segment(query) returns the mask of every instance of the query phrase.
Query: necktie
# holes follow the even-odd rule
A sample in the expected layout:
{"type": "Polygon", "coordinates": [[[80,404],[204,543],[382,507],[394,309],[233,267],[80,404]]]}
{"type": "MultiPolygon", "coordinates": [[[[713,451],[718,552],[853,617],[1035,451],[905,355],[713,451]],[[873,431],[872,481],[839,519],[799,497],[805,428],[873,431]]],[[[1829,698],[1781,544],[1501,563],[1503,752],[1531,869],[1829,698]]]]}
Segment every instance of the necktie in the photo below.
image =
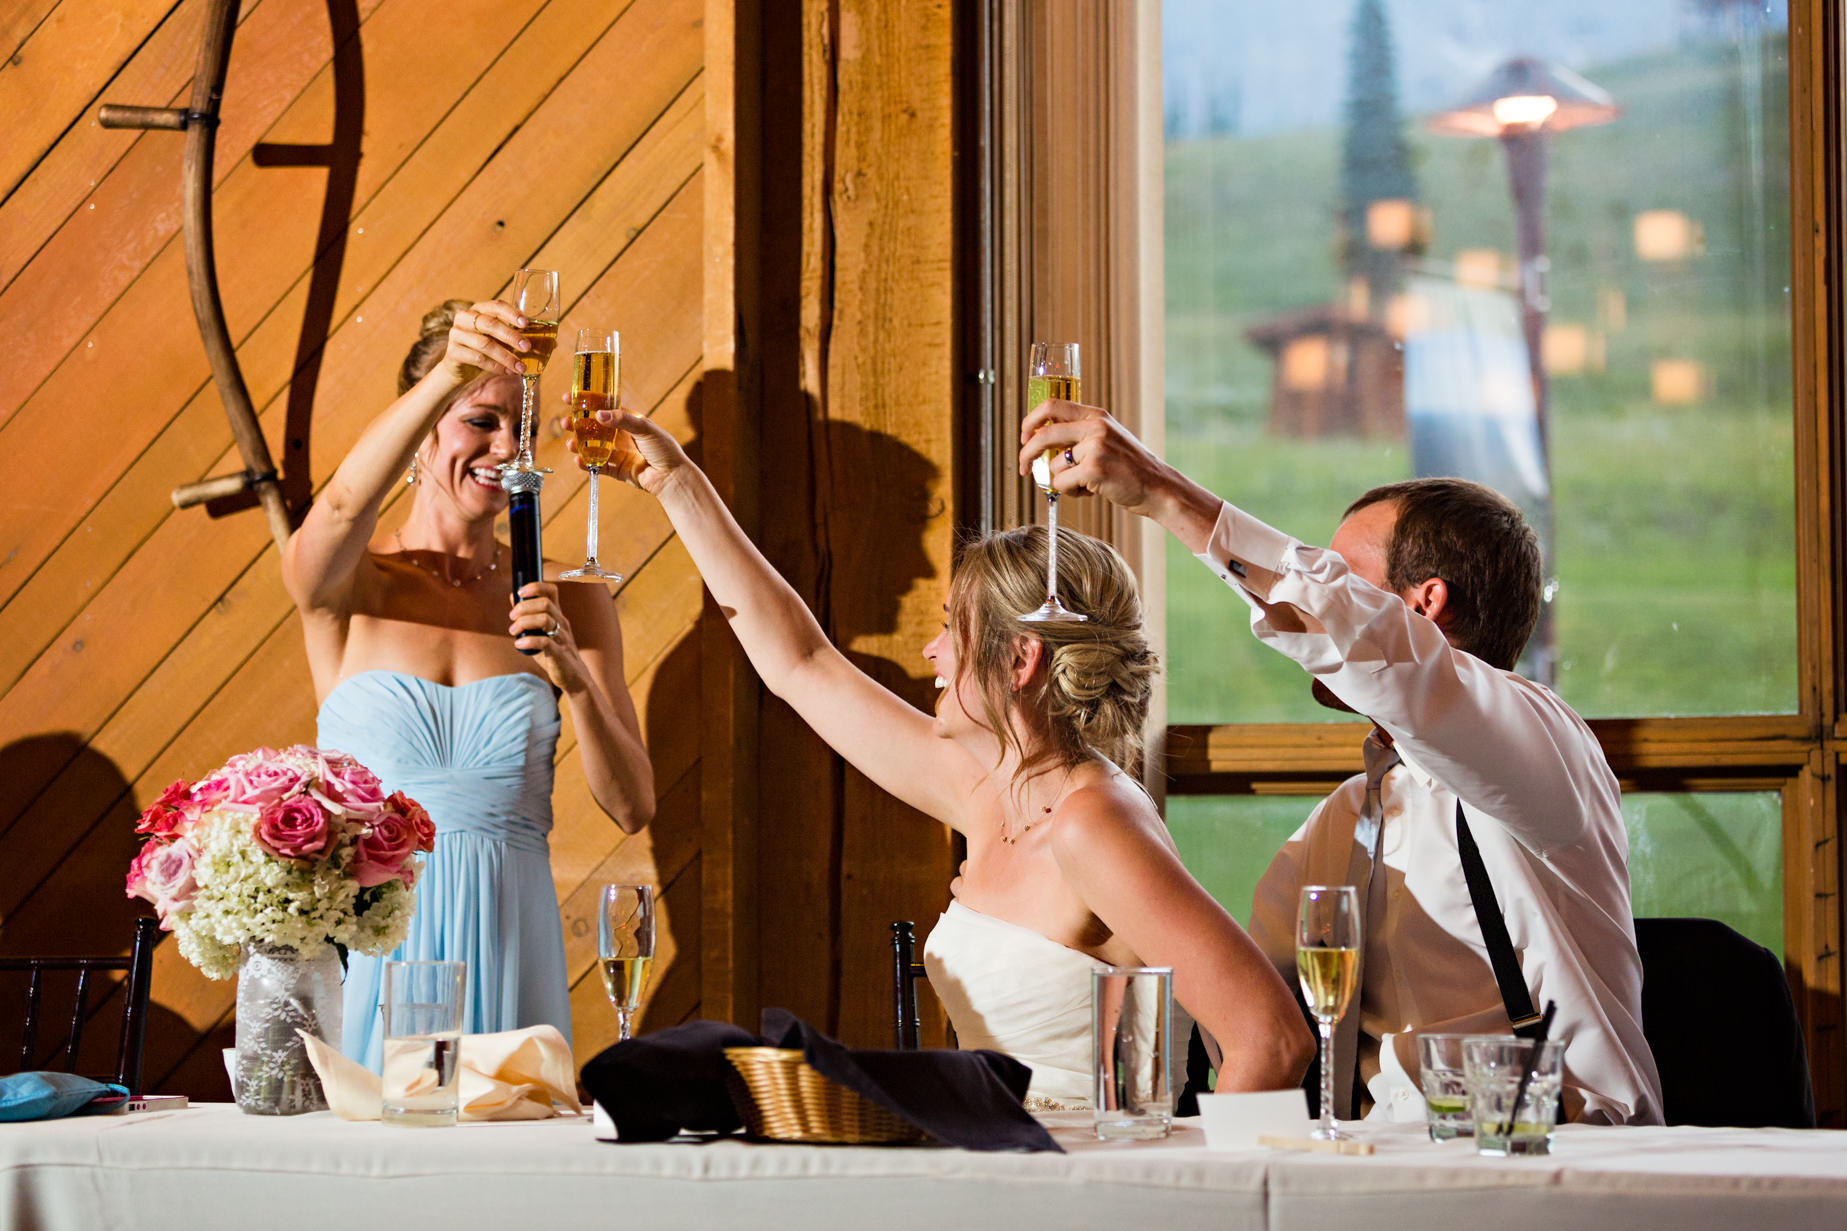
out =
{"type": "Polygon", "coordinates": [[[1355,859],[1365,859],[1364,868],[1349,865],[1353,883],[1360,888],[1361,948],[1353,999],[1336,1028],[1334,1057],[1336,1084],[1335,1105],[1348,1119],[1357,1115],[1357,1089],[1358,1049],[1367,947],[1370,943],[1371,903],[1383,826],[1382,781],[1390,769],[1402,761],[1395,748],[1385,743],[1376,731],[1368,736],[1363,746],[1366,776],[1365,804],[1354,830],[1355,859]]]}

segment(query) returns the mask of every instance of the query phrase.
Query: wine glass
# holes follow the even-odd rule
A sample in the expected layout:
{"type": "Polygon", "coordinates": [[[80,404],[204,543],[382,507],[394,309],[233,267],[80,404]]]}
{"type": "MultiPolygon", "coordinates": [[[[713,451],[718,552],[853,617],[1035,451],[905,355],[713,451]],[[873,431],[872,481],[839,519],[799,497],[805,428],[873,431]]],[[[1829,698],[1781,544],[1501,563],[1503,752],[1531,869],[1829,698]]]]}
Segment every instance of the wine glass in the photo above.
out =
{"type": "MultiPolygon", "coordinates": [[[[1079,346],[1075,343],[1036,343],[1030,350],[1026,409],[1028,414],[1048,399],[1075,401],[1080,397],[1079,346]]],[[[1088,616],[1068,610],[1057,596],[1057,547],[1059,494],[1052,486],[1051,463],[1056,451],[1046,450],[1032,465],[1033,479],[1046,494],[1048,505],[1047,597],[1040,607],[1017,617],[1024,622],[1087,622],[1088,616]]]]}
{"type": "Polygon", "coordinates": [[[601,468],[610,460],[619,433],[616,426],[599,421],[597,411],[617,407],[620,381],[620,336],[616,332],[587,328],[578,329],[573,360],[571,427],[579,455],[588,470],[588,522],[586,538],[586,563],[561,574],[561,579],[596,578],[618,582],[622,580],[621,574],[601,568],[597,559],[599,522],[598,481],[601,468]]]}
{"type": "Polygon", "coordinates": [[[619,1041],[631,1039],[631,1018],[641,999],[655,951],[654,890],[651,885],[605,884],[601,890],[598,930],[600,968],[607,994],[619,1018],[619,1041]]]}
{"type": "Polygon", "coordinates": [[[560,304],[558,273],[554,270],[525,268],[516,272],[510,298],[516,310],[530,322],[520,332],[531,348],[520,353],[523,398],[518,457],[501,465],[500,470],[550,473],[549,468],[535,467],[532,453],[538,380],[556,346],[560,304]]]}
{"type": "Polygon", "coordinates": [[[1321,1124],[1310,1136],[1325,1140],[1350,1139],[1352,1135],[1339,1132],[1335,1126],[1333,1037],[1335,1024],[1347,1010],[1354,993],[1361,941],[1361,925],[1357,893],[1353,886],[1306,885],[1302,888],[1298,918],[1296,960],[1300,984],[1305,1000],[1319,1027],[1321,1076],[1321,1124]]]}

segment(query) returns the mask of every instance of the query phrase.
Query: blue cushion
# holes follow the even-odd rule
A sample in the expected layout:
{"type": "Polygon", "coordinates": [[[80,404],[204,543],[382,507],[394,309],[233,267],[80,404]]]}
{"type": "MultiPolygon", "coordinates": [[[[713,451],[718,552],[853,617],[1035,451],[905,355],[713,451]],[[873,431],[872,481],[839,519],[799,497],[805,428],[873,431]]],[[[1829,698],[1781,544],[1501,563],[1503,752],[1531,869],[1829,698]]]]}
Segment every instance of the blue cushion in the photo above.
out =
{"type": "Polygon", "coordinates": [[[59,1072],[24,1072],[0,1078],[0,1121],[23,1121],[63,1117],[79,1112],[93,1103],[99,1104],[91,1110],[104,1110],[128,1096],[126,1087],[59,1072]]]}

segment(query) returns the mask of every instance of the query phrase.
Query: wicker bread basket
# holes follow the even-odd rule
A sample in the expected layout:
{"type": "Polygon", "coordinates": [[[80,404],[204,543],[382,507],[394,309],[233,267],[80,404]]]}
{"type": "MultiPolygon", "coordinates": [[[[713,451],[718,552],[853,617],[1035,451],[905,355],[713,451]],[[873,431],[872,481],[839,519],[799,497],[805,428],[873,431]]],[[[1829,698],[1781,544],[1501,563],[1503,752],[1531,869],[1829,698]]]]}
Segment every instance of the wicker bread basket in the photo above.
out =
{"type": "Polygon", "coordinates": [[[847,1144],[899,1144],[925,1140],[925,1135],[913,1125],[849,1089],[826,1078],[806,1063],[801,1050],[764,1047],[725,1048],[729,1067],[725,1074],[731,1097],[751,1136],[778,1141],[847,1144]]]}

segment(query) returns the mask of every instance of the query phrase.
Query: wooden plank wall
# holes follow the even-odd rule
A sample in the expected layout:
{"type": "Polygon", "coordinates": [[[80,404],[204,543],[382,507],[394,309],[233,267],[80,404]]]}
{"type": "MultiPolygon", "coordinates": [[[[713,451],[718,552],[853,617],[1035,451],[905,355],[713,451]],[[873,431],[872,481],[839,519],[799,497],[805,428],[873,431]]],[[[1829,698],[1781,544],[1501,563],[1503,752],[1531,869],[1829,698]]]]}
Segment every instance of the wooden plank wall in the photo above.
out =
{"type": "MultiPolygon", "coordinates": [[[[952,4],[825,0],[760,6],[752,0],[247,0],[240,15],[218,132],[214,204],[222,295],[244,371],[293,500],[305,501],[393,390],[393,374],[421,313],[443,297],[492,295],[525,263],[563,271],[565,326],[607,321],[624,332],[626,391],[702,453],[707,435],[747,524],[856,659],[920,707],[935,701],[919,650],[937,628],[956,521],[952,432],[958,393],[952,4]]],[[[0,112],[14,121],[0,158],[0,337],[13,361],[0,370],[0,452],[12,464],[0,518],[0,952],[122,950],[137,905],[121,896],[136,812],[168,783],[255,745],[312,740],[314,707],[298,630],[260,514],[172,510],[172,487],[238,467],[188,304],[179,228],[180,138],[97,128],[99,103],[184,104],[204,0],[17,0],[0,12],[0,112]]],[[[664,519],[644,495],[606,485],[602,553],[629,577],[616,596],[662,802],[649,833],[625,840],[588,799],[568,727],[560,744],[552,858],[563,908],[579,1061],[610,1041],[614,1024],[592,970],[591,888],[600,881],[650,879],[664,887],[664,960],[640,1025],[655,1028],[706,1012],[751,1023],[758,1004],[788,1006],[856,1043],[879,1043],[889,1032],[887,923],[905,916],[926,930],[946,900],[954,853],[943,830],[870,789],[755,684],[664,519]]],[[[149,1087],[228,1098],[216,1051],[231,1041],[233,985],[203,980],[168,943],[158,951],[149,1087]]],[[[549,414],[541,434],[549,555],[567,557],[582,544],[585,499],[549,414]]],[[[0,1056],[15,1022],[0,1012],[0,1056]]],[[[547,407],[566,377],[546,378],[547,407]]]]}
{"type": "MultiPolygon", "coordinates": [[[[297,626],[261,515],[172,510],[172,486],[238,468],[188,303],[179,232],[179,135],[105,132],[92,121],[98,103],[184,104],[196,51],[203,0],[18,0],[0,13],[0,111],[10,122],[0,153],[0,336],[13,359],[0,374],[0,445],[12,469],[0,506],[0,949],[12,953],[123,948],[136,907],[121,894],[136,812],[174,777],[197,775],[255,744],[312,741],[314,706],[297,626]]],[[[224,92],[214,195],[221,284],[232,333],[268,438],[298,499],[319,483],[393,390],[394,373],[422,312],[445,296],[490,296],[528,262],[562,270],[566,329],[605,320],[624,332],[626,392],[692,442],[701,369],[705,106],[703,0],[245,0],[224,92]]],[[[617,598],[662,802],[652,831],[626,841],[588,798],[568,727],[559,748],[554,865],[564,916],[580,1060],[610,1040],[615,1025],[592,969],[591,889],[597,881],[650,879],[664,887],[664,962],[643,1021],[665,1025],[700,1012],[700,583],[651,500],[606,485],[603,555],[629,577],[617,598]]],[[[233,984],[205,981],[166,943],[158,953],[148,1071],[153,1087],[228,1097],[216,1049],[229,1043],[233,984]]],[[[582,549],[585,497],[548,412],[541,453],[557,471],[544,490],[548,554],[562,558],[582,549]]],[[[548,408],[569,376],[561,364],[544,381],[548,408]]]]}
{"type": "MultiPolygon", "coordinates": [[[[764,17],[761,315],[762,451],[760,543],[852,659],[910,702],[929,710],[937,697],[921,649],[940,627],[956,527],[954,427],[965,364],[958,349],[955,6],[932,0],[802,0],[799,19],[764,17]]],[[[945,904],[955,856],[946,830],[881,793],[818,744],[787,708],[769,698],[759,730],[758,917],[759,1000],[789,1008],[856,1045],[890,1045],[890,922],[915,919],[920,943],[945,904]]],[[[939,1014],[926,1025],[926,1038],[941,1038],[939,1014]]]]}

